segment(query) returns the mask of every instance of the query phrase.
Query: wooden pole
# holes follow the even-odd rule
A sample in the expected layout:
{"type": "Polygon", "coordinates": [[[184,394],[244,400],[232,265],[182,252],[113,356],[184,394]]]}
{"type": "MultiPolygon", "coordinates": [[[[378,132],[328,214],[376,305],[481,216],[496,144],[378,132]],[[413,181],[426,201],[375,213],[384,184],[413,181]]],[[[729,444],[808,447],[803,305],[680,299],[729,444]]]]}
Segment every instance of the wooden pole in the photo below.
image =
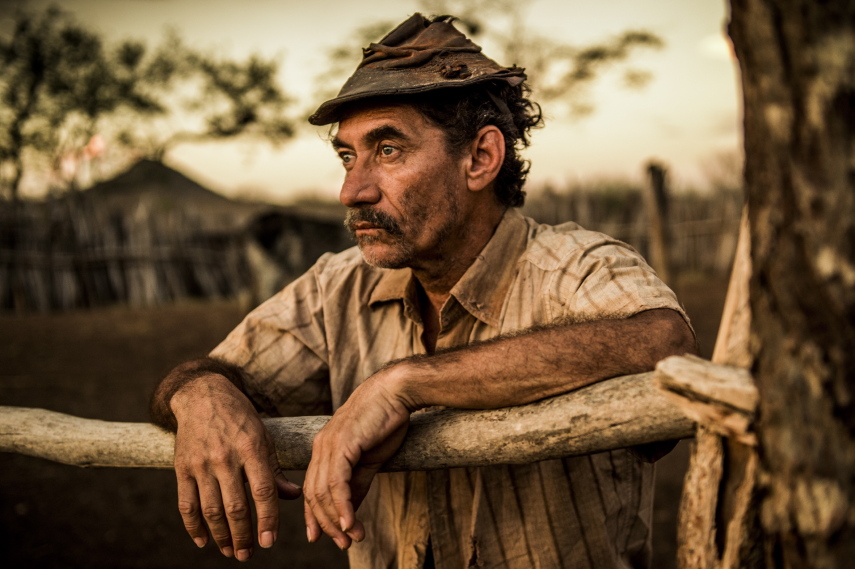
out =
{"type": "Polygon", "coordinates": [[[670,234],[668,222],[668,206],[667,169],[661,164],[652,161],[647,164],[648,183],[646,187],[644,197],[648,223],[649,248],[648,255],[651,265],[657,273],[661,280],[670,285],[674,284],[672,271],[670,249],[670,234]]]}
{"type": "MultiPolygon", "coordinates": [[[[693,436],[695,424],[656,387],[652,372],[610,379],[576,391],[528,405],[487,411],[444,410],[420,412],[413,415],[407,437],[401,449],[386,466],[387,471],[422,470],[458,467],[524,463],[590,453],[693,436]]],[[[84,419],[44,410],[0,406],[0,451],[20,453],[78,466],[170,468],[173,462],[173,436],[149,424],[139,423],[115,423],[84,419]]],[[[310,458],[312,439],[327,421],[328,416],[264,419],[276,445],[280,464],[287,470],[306,469],[310,458]]]]}
{"type": "Polygon", "coordinates": [[[750,349],[751,312],[749,298],[749,282],[752,270],[749,217],[747,207],[743,207],[735,255],[722,317],[712,357],[712,362],[741,367],[747,369],[751,366],[753,359],[750,349]]]}
{"type": "Polygon", "coordinates": [[[708,365],[690,361],[663,361],[658,367],[658,380],[673,397],[675,402],[697,421],[698,427],[683,490],[679,515],[677,564],[680,569],[746,569],[759,567],[757,551],[752,541],[757,525],[757,493],[754,482],[758,461],[754,428],[759,394],[748,370],[753,362],[750,337],[751,315],[749,300],[749,280],[752,272],[749,218],[747,208],[743,212],[731,277],[712,361],[734,377],[726,381],[705,381],[708,365]],[[698,373],[688,369],[696,365],[698,373]]]}

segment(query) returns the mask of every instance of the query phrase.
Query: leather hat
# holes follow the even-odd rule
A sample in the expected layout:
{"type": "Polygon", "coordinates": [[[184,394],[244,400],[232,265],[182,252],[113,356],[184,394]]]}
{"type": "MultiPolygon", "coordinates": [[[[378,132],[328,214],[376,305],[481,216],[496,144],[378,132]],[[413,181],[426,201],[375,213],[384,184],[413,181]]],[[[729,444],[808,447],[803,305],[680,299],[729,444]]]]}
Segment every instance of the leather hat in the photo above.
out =
{"type": "Polygon", "coordinates": [[[363,60],[335,98],[324,102],[308,120],[313,125],[331,124],[340,120],[339,112],[343,104],[374,97],[416,94],[439,89],[468,86],[489,81],[504,81],[516,87],[526,79],[524,69],[514,66],[506,68],[482,54],[481,47],[474,43],[452,25],[453,18],[445,16],[429,20],[416,12],[377,43],[373,43],[363,50],[363,60]]]}

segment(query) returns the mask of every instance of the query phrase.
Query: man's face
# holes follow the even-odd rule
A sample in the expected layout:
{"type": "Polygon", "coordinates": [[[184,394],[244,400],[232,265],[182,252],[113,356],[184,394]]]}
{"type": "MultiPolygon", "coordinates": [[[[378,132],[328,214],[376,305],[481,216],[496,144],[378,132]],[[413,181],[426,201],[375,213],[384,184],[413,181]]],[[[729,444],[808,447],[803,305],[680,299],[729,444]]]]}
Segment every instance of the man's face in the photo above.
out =
{"type": "Polygon", "coordinates": [[[466,194],[466,180],[463,159],[448,155],[443,130],[430,123],[411,106],[401,105],[372,107],[352,112],[341,123],[332,144],[341,158],[346,173],[339,200],[349,208],[345,224],[354,236],[366,261],[373,265],[388,268],[417,267],[420,262],[440,258],[450,240],[458,235],[462,227],[461,201],[466,194]]]}

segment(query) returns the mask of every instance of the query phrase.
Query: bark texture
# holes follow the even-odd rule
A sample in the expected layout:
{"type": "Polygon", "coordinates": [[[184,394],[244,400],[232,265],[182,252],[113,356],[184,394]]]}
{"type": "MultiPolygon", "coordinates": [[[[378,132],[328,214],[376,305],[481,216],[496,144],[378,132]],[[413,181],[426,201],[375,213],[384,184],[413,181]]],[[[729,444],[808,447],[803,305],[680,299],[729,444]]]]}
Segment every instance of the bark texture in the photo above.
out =
{"type": "Polygon", "coordinates": [[[760,451],[759,485],[763,495],[760,513],[765,539],[762,546],[768,567],[850,567],[855,557],[855,300],[855,82],[855,3],[851,0],[732,0],[730,32],[739,61],[743,83],[747,197],[750,215],[753,273],[750,285],[753,339],[757,345],[752,372],[761,395],[757,427],[760,451]]]}

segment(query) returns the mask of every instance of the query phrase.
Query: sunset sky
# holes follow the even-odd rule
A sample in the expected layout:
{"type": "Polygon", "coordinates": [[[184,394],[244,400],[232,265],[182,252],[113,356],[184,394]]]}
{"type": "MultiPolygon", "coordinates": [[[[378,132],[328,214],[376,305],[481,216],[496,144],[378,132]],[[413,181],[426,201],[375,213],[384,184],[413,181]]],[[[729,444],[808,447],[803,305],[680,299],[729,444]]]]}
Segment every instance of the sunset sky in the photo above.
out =
{"type": "MultiPolygon", "coordinates": [[[[654,78],[641,92],[619,88],[620,75],[606,74],[590,94],[596,109],[592,115],[573,121],[547,108],[547,127],[535,133],[533,146],[526,152],[533,164],[529,185],[538,186],[546,182],[561,185],[600,178],[640,180],[643,164],[652,157],[667,163],[676,187],[704,187],[720,155],[736,155],[741,143],[736,68],[723,32],[727,10],[723,0],[533,0],[525,15],[528,28],[579,46],[610,38],[627,29],[643,28],[658,34],[666,43],[664,50],[639,52],[632,65],[650,72],[654,78]]],[[[311,81],[324,65],[325,50],[347,38],[354,28],[380,20],[399,22],[420,8],[417,0],[301,0],[64,0],[58,4],[80,22],[114,40],[132,38],[155,45],[169,26],[176,28],[189,45],[240,58],[256,53],[281,58],[281,83],[286,92],[298,98],[301,109],[314,105],[311,81]]],[[[305,126],[298,137],[277,151],[255,144],[237,143],[178,146],[166,162],[224,194],[262,195],[281,202],[307,191],[334,198],[343,172],[324,137],[326,130],[305,126]]],[[[0,17],[8,20],[18,0],[0,0],[0,17]]],[[[25,6],[34,8],[50,2],[28,0],[25,6]]]]}

